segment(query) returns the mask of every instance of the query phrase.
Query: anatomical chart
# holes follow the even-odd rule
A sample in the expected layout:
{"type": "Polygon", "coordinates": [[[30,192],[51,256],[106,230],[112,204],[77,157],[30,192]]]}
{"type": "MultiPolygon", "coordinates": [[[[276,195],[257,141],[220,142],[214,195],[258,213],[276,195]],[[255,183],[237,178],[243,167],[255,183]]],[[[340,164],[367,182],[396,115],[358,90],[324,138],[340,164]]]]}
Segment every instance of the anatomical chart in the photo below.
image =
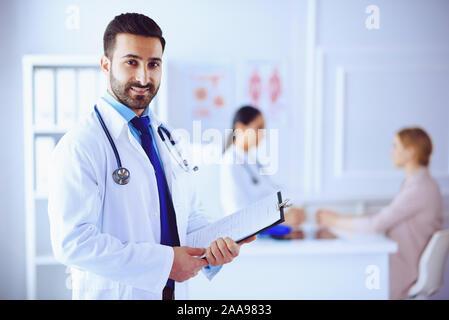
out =
{"type": "Polygon", "coordinates": [[[234,85],[235,77],[232,66],[224,64],[212,65],[189,67],[186,73],[187,81],[185,82],[187,86],[186,96],[186,100],[192,121],[199,120],[201,121],[202,130],[213,128],[221,130],[230,126],[232,108],[235,103],[235,87],[234,85]]]}
{"type": "Polygon", "coordinates": [[[237,85],[237,100],[240,105],[249,104],[259,108],[268,119],[271,119],[272,124],[282,122],[285,116],[286,104],[286,88],[287,84],[285,63],[278,61],[250,61],[243,64],[238,68],[237,85]]]}

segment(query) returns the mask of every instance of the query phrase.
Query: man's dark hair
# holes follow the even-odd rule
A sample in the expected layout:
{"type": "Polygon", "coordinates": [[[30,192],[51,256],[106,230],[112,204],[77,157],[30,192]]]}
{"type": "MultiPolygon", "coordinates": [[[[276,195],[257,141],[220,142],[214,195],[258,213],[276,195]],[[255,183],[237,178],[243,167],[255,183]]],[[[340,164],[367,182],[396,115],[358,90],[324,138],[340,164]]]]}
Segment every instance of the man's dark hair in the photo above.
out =
{"type": "Polygon", "coordinates": [[[134,13],[126,13],[117,16],[109,23],[105,31],[103,39],[104,53],[108,58],[112,58],[112,54],[115,46],[116,35],[120,33],[128,33],[148,37],[156,37],[160,39],[163,51],[165,47],[165,39],[163,38],[161,29],[154,20],[142,14],[134,13]]]}

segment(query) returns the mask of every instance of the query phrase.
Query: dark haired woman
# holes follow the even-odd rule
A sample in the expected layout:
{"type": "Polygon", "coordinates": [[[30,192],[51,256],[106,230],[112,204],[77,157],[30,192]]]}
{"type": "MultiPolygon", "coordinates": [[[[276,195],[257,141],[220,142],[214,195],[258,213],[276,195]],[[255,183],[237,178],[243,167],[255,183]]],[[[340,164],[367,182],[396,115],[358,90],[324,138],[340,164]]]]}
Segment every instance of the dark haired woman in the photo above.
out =
{"type": "MultiPolygon", "coordinates": [[[[273,180],[270,174],[264,174],[264,169],[258,160],[255,151],[261,142],[265,137],[265,120],[262,114],[257,108],[250,106],[243,106],[235,113],[232,125],[233,131],[228,137],[223,156],[223,164],[220,171],[221,197],[221,201],[224,214],[227,215],[239,210],[279,189],[279,187],[273,180]]],[[[300,208],[292,207],[285,214],[285,224],[291,227],[297,226],[303,222],[305,218],[305,212],[300,208]]]]}

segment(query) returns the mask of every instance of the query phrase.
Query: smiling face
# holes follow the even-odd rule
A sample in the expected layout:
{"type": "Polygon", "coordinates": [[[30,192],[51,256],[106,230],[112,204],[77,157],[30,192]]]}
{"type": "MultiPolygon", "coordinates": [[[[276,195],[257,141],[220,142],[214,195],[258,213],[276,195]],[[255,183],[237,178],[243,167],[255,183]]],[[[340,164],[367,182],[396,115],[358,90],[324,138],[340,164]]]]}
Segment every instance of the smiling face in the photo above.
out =
{"type": "Polygon", "coordinates": [[[127,106],[140,116],[158,92],[162,73],[162,55],[163,51],[160,39],[156,37],[148,37],[125,33],[118,33],[115,39],[114,49],[110,57],[104,55],[101,60],[101,67],[108,77],[108,90],[116,99],[127,106]]]}

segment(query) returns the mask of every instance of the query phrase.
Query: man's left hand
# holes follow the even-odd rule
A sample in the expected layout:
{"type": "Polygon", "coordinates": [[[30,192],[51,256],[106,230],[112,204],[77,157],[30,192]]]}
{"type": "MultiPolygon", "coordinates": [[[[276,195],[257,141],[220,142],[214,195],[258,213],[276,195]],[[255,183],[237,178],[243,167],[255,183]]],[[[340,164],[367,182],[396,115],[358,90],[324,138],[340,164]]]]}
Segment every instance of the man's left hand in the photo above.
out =
{"type": "Polygon", "coordinates": [[[211,243],[211,244],[206,250],[206,258],[208,263],[213,266],[217,266],[225,264],[230,262],[239,255],[240,246],[245,243],[253,242],[256,238],[256,236],[247,239],[243,241],[238,244],[235,241],[228,237],[224,238],[219,238],[211,243]]]}

